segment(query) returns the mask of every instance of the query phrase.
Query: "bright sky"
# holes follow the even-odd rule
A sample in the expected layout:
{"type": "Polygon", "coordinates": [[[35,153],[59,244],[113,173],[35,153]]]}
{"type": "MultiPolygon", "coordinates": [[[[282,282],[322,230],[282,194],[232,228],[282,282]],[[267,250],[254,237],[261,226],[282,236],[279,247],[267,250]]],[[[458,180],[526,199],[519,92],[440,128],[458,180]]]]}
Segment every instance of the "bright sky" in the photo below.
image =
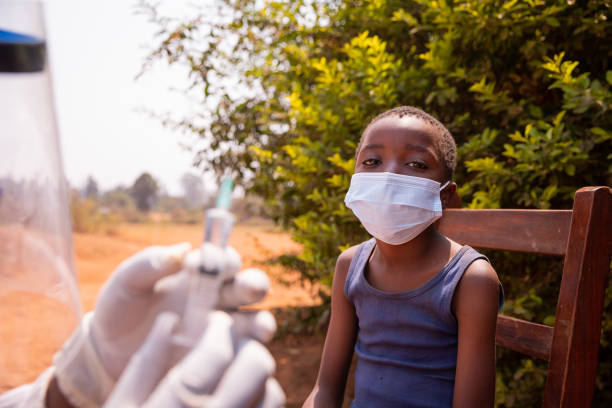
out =
{"type": "MultiPolygon", "coordinates": [[[[122,183],[127,187],[144,171],[150,172],[170,194],[181,195],[180,176],[187,171],[195,171],[191,165],[193,155],[178,144],[193,142],[192,137],[163,126],[160,121],[136,111],[142,107],[161,112],[172,111],[182,116],[199,108],[180,93],[169,88],[183,88],[186,82],[186,73],[175,66],[171,69],[161,66],[136,81],[134,77],[139,71],[145,55],[152,47],[155,27],[146,21],[146,17],[134,13],[137,0],[47,0],[46,5],[47,35],[65,173],[72,186],[82,187],[88,175],[92,175],[104,191],[122,183]]],[[[190,9],[186,0],[161,0],[162,10],[173,15],[185,15],[190,9]]],[[[206,0],[199,0],[200,3],[210,3],[206,0]]]]}

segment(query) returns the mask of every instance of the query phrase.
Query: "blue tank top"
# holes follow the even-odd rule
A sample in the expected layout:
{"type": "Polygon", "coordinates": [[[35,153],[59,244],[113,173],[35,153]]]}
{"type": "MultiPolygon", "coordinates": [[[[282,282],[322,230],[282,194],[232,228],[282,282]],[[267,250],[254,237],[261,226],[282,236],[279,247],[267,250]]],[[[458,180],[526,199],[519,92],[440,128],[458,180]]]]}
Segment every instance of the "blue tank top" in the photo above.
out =
{"type": "MultiPolygon", "coordinates": [[[[473,261],[487,258],[468,246],[463,246],[440,272],[425,284],[413,290],[397,293],[384,292],[373,287],[366,280],[364,270],[377,241],[372,239],[361,244],[351,262],[344,287],[344,294],[355,308],[359,327],[355,351],[357,358],[355,377],[355,398],[350,408],[427,407],[451,408],[452,404],[457,355],[457,322],[451,310],[451,303],[455,289],[464,272],[473,261]]],[[[500,307],[503,302],[503,292],[500,287],[500,307]]]]}

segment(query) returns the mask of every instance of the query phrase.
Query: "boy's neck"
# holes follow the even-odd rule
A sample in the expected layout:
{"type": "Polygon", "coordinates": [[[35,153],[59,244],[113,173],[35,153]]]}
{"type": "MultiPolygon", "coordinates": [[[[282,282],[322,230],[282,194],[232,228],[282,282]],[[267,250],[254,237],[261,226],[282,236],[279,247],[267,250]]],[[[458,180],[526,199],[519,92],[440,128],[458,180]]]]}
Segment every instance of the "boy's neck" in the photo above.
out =
{"type": "Polygon", "coordinates": [[[373,255],[384,264],[389,265],[412,265],[416,266],[422,262],[426,262],[429,255],[434,254],[444,247],[448,250],[450,249],[450,241],[436,230],[433,224],[412,240],[400,245],[391,245],[377,239],[376,250],[373,255]]]}

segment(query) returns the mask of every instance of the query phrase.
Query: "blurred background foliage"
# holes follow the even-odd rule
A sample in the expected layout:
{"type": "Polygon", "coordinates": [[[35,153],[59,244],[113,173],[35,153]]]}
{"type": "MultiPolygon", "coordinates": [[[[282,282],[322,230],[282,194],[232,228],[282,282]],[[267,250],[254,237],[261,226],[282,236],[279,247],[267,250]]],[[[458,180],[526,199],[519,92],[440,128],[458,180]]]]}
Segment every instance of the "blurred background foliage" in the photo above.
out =
{"type": "MultiPolygon", "coordinates": [[[[79,233],[102,233],[110,235],[116,234],[120,223],[146,223],[203,224],[205,210],[215,205],[216,187],[205,187],[202,176],[189,172],[181,176],[182,195],[170,195],[149,172],[142,172],[129,187],[119,185],[103,192],[94,177],[90,175],[82,188],[72,188],[70,194],[72,230],[79,233]]],[[[239,223],[247,221],[261,222],[263,200],[255,196],[245,196],[239,193],[232,198],[232,210],[239,223]]]]}
{"type": "MultiPolygon", "coordinates": [[[[161,61],[186,66],[195,91],[202,103],[201,115],[168,123],[202,137],[196,161],[204,170],[214,170],[221,176],[231,169],[247,191],[264,199],[267,213],[293,232],[294,239],[304,244],[304,252],[294,262],[307,278],[330,284],[336,258],[340,251],[368,237],[343,201],[353,171],[355,146],[364,127],[373,116],[396,105],[415,105],[436,116],[452,131],[460,150],[456,180],[465,208],[571,208],[575,190],[586,185],[612,185],[612,36],[609,0],[580,1],[576,0],[437,0],[370,0],[283,1],[229,0],[219,2],[217,14],[209,8],[188,22],[160,16],[155,6],[143,1],[139,8],[161,29],[143,71],[161,61]]],[[[503,281],[507,297],[504,313],[552,323],[561,272],[560,259],[496,253],[488,253],[503,281]]],[[[543,363],[501,352],[498,363],[497,406],[537,406],[546,371],[543,363]]],[[[612,290],[607,293],[595,406],[612,406],[612,290]]]]}

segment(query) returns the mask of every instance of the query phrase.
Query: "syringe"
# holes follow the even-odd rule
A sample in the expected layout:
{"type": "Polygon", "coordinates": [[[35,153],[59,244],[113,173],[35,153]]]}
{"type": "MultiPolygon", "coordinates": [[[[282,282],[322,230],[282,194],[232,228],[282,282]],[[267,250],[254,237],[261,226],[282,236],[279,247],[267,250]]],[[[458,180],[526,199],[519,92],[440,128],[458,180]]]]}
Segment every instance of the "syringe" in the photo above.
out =
{"type": "Polygon", "coordinates": [[[225,248],[234,223],[235,216],[229,211],[233,186],[232,179],[225,179],[221,185],[215,208],[209,209],[206,214],[204,241],[201,248],[201,256],[195,256],[185,261],[187,271],[189,275],[189,291],[187,301],[178,332],[174,337],[175,344],[189,348],[195,344],[206,326],[209,314],[216,306],[219,299],[221,284],[233,276],[223,276],[230,269],[226,267],[225,248]]]}
{"type": "Polygon", "coordinates": [[[231,196],[233,188],[233,184],[232,180],[228,178],[222,182],[216,203],[216,207],[208,210],[206,214],[205,233],[204,242],[208,242],[223,248],[227,245],[227,241],[231,232],[234,223],[235,217],[229,210],[232,200],[231,196]]]}

